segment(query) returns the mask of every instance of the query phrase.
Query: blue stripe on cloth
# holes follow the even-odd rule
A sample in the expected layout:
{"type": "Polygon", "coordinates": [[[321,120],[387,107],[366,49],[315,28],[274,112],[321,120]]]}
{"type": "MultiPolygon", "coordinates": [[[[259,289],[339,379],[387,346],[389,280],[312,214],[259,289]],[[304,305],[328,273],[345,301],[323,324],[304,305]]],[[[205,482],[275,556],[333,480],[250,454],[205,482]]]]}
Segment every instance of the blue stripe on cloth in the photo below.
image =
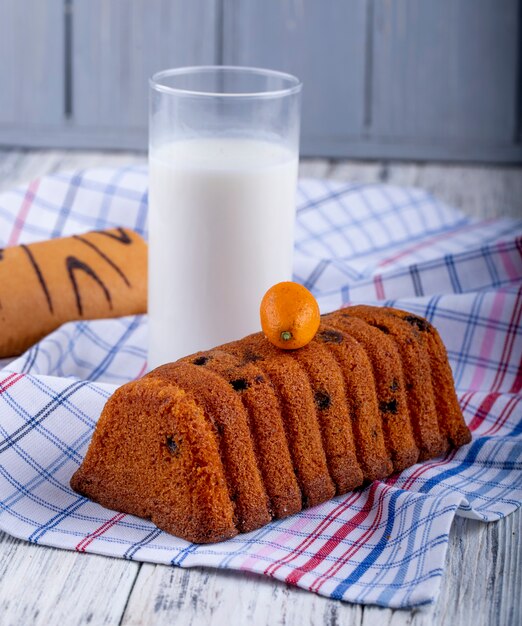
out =
{"type": "Polygon", "coordinates": [[[81,171],[71,177],[68,190],[64,200],[59,210],[58,216],[53,230],[50,235],[50,238],[54,238],[62,236],[64,227],[67,221],[69,214],[72,209],[76,195],[82,183],[83,173],[81,171]]]}
{"type": "Polygon", "coordinates": [[[331,597],[335,599],[342,599],[347,588],[355,583],[367,572],[370,567],[378,558],[386,547],[387,541],[391,533],[395,519],[395,504],[401,492],[393,492],[390,497],[387,506],[386,526],[380,538],[375,546],[364,560],[356,566],[349,576],[344,579],[331,593],[331,597]]]}
{"type": "MultiPolygon", "coordinates": [[[[23,414],[27,417],[27,421],[13,432],[7,435],[3,441],[0,441],[0,454],[6,450],[25,436],[33,429],[37,427],[57,409],[65,400],[87,384],[87,381],[77,381],[52,398],[50,402],[33,416],[32,416],[19,405],[19,414],[23,414]]],[[[11,394],[4,393],[5,398],[9,398],[11,394]]]]}
{"type": "Polygon", "coordinates": [[[148,533],[143,539],[135,543],[124,553],[123,558],[127,559],[132,560],[139,550],[145,546],[149,544],[160,535],[162,531],[156,528],[148,533]]]}
{"type": "Polygon", "coordinates": [[[34,543],[38,543],[41,538],[48,532],[59,525],[68,515],[87,503],[88,501],[85,497],[78,498],[65,508],[58,514],[54,516],[47,522],[39,527],[28,537],[28,541],[34,543]]]}

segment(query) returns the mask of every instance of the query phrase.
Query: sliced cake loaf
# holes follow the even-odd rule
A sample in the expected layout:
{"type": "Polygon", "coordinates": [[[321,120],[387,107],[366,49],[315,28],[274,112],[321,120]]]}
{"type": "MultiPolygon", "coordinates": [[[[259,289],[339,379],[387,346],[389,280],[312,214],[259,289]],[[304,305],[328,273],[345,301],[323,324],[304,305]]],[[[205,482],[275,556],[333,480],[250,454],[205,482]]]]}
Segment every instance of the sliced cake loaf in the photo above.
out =
{"type": "Polygon", "coordinates": [[[431,459],[447,446],[459,446],[471,440],[459,407],[444,346],[436,330],[425,320],[401,310],[353,307],[325,316],[312,342],[299,350],[285,351],[271,345],[261,333],[161,366],[140,380],[124,385],[107,401],[83,463],[70,480],[74,490],[108,507],[150,519],[160,528],[193,542],[203,543],[221,541],[299,511],[304,506],[312,506],[369,481],[385,477],[416,462],[419,455],[431,459]]]}

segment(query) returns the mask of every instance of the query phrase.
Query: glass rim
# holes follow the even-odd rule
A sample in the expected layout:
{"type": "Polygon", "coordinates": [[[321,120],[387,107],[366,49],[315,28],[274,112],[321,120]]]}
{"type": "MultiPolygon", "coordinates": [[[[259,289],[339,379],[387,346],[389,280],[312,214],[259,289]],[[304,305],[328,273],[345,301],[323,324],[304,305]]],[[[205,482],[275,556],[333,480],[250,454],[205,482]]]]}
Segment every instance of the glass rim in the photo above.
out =
{"type": "Polygon", "coordinates": [[[206,98],[206,97],[242,99],[277,98],[299,93],[302,88],[302,82],[294,75],[281,71],[255,67],[227,65],[202,65],[200,66],[185,66],[163,70],[155,73],[149,78],[149,85],[152,90],[166,94],[206,98]],[[289,86],[284,88],[262,91],[251,91],[232,93],[207,91],[203,90],[195,90],[178,87],[172,87],[160,82],[167,77],[214,72],[218,73],[223,71],[227,71],[269,77],[277,77],[289,81],[289,86]]]}

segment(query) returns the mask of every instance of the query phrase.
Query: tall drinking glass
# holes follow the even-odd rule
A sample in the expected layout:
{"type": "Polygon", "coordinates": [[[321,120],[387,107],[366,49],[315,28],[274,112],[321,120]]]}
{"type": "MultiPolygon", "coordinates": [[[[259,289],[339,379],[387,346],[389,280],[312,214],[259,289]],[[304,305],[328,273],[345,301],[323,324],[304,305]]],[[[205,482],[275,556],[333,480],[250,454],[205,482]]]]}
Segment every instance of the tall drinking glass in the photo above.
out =
{"type": "Polygon", "coordinates": [[[167,70],[154,75],[150,82],[149,157],[149,368],[260,330],[259,305],[265,291],[274,283],[291,279],[298,158],[301,82],[291,75],[262,69],[235,67],[194,67],[167,70]]]}

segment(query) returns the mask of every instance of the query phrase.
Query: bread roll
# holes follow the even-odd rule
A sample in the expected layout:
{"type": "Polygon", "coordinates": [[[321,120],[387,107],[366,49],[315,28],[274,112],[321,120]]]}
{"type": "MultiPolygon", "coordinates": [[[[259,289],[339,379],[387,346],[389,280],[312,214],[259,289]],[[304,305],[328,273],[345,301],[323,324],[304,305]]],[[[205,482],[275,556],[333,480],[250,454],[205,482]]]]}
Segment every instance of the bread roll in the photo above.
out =
{"type": "Polygon", "coordinates": [[[64,323],[75,320],[106,318],[145,313],[147,304],[147,245],[137,233],[123,228],[109,230],[93,231],[86,234],[0,249],[0,358],[16,356],[64,323]]]}

